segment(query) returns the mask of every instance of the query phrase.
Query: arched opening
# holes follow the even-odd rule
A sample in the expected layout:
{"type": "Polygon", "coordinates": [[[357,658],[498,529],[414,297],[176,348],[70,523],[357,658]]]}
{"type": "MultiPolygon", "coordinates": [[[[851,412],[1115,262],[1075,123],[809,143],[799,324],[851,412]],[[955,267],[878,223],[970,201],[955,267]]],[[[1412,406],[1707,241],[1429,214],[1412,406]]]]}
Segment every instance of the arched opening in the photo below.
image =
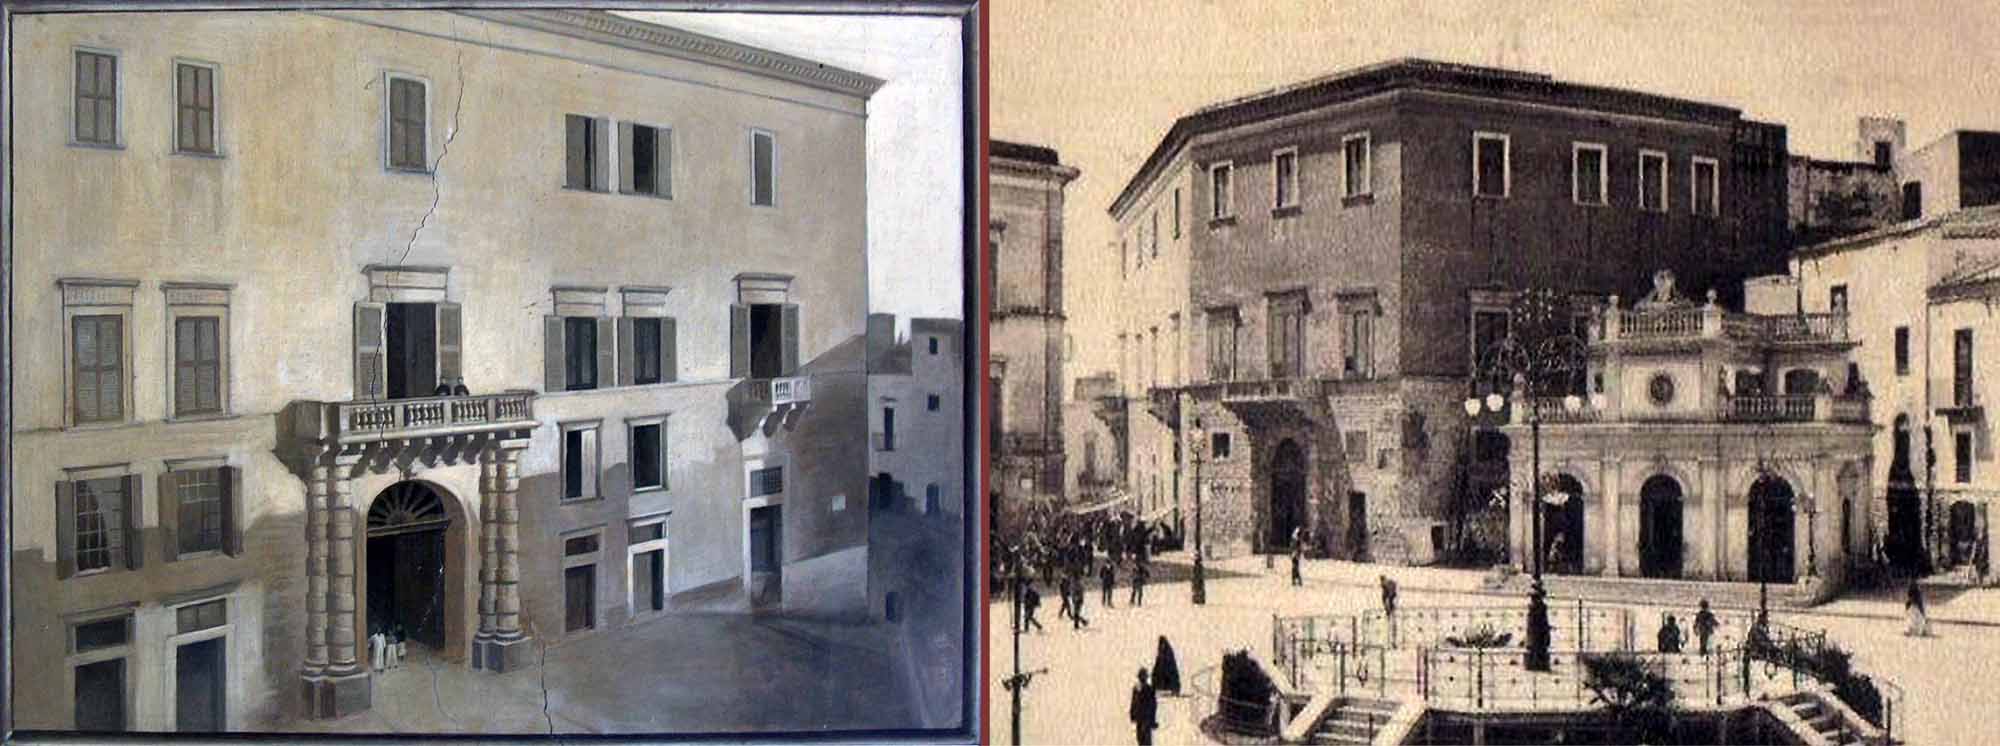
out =
{"type": "Polygon", "coordinates": [[[1585,521],[1584,490],[1579,480],[1568,474],[1557,474],[1551,484],[1552,490],[1545,489],[1543,507],[1545,563],[1546,571],[1561,574],[1579,574],[1584,572],[1585,521]]]}
{"type": "Polygon", "coordinates": [[[1641,487],[1640,566],[1642,576],[1656,578],[1677,578],[1681,576],[1684,548],[1682,530],[1683,493],[1679,482],[1665,475],[1655,475],[1647,480],[1641,487]]]}
{"type": "Polygon", "coordinates": [[[1735,396],[1760,396],[1765,394],[1765,379],[1761,372],[1756,372],[1745,369],[1740,369],[1735,372],[1733,392],[1735,396]]]}
{"type": "Polygon", "coordinates": [[[462,660],[469,644],[463,619],[466,607],[463,592],[465,573],[463,563],[466,529],[463,509],[449,493],[424,481],[406,480],[387,487],[371,501],[366,516],[366,540],[357,544],[362,625],[358,628],[360,650],[368,650],[367,637],[375,633],[399,637],[448,660],[462,660]]]}
{"type": "Polygon", "coordinates": [[[1767,474],[1759,477],[1749,490],[1748,541],[1749,579],[1754,582],[1791,583],[1795,574],[1794,560],[1795,548],[1794,492],[1785,479],[1767,474]]]}
{"type": "Polygon", "coordinates": [[[1786,371],[1783,377],[1784,393],[1788,395],[1807,395],[1816,394],[1820,386],[1820,376],[1817,370],[1810,368],[1797,368],[1786,371]]]}
{"type": "Polygon", "coordinates": [[[1950,540],[1950,559],[1954,566],[1974,561],[1977,552],[1979,540],[1977,509],[1972,502],[1962,500],[1953,503],[1948,510],[1948,525],[1950,540]]]}
{"type": "Polygon", "coordinates": [[[1293,440],[1288,438],[1279,443],[1272,456],[1270,489],[1271,515],[1266,546],[1273,551],[1287,550],[1292,546],[1294,532],[1304,528],[1306,515],[1307,469],[1304,450],[1293,440]]]}

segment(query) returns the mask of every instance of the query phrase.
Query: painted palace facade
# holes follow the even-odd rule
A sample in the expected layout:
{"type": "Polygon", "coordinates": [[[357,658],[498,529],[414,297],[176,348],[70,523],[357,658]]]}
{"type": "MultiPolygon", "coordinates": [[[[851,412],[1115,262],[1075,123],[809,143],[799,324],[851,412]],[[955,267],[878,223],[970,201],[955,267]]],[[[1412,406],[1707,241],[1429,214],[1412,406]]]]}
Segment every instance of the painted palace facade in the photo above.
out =
{"type": "Polygon", "coordinates": [[[880,80],[726,41],[595,12],[272,12],[252,22],[208,13],[19,15],[14,30],[15,275],[14,651],[19,726],[32,729],[244,730],[369,708],[368,636],[395,631],[453,664],[502,671],[525,665],[537,646],[689,609],[867,615],[864,134],[867,103],[880,80]]]}

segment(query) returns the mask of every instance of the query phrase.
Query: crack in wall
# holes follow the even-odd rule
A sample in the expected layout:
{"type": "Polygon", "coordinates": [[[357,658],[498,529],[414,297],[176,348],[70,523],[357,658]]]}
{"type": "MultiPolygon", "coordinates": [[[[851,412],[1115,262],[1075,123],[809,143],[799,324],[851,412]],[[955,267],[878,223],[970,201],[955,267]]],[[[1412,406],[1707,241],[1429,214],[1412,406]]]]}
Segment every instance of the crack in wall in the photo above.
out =
{"type": "Polygon", "coordinates": [[[455,62],[458,83],[452,115],[451,125],[441,146],[439,155],[432,163],[428,174],[433,188],[433,200],[413,231],[402,254],[395,263],[399,265],[407,260],[423,230],[427,227],[429,221],[436,212],[440,203],[442,188],[439,179],[439,171],[444,160],[448,156],[450,147],[459,130],[465,84],[465,72],[463,64],[463,47],[458,50],[455,62]]]}

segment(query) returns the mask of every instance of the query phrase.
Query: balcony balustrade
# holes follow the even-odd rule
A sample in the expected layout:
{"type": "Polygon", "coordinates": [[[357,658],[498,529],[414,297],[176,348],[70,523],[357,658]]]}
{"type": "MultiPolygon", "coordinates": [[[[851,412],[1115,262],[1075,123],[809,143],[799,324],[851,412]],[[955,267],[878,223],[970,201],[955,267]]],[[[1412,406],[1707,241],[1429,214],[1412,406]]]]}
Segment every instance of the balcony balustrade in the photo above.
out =
{"type": "Polygon", "coordinates": [[[511,430],[534,427],[533,401],[536,395],[533,391],[517,390],[493,394],[340,402],[309,402],[302,411],[295,429],[300,436],[315,441],[343,445],[511,430]]]}
{"type": "Polygon", "coordinates": [[[807,376],[750,380],[746,392],[749,403],[779,406],[810,403],[812,396],[811,378],[807,376]]]}
{"type": "Polygon", "coordinates": [[[1594,341],[1643,341],[1721,339],[1773,343],[1842,343],[1850,341],[1847,316],[1844,312],[1767,315],[1726,312],[1715,305],[1648,310],[1611,308],[1605,312],[1604,325],[1594,341]]]}

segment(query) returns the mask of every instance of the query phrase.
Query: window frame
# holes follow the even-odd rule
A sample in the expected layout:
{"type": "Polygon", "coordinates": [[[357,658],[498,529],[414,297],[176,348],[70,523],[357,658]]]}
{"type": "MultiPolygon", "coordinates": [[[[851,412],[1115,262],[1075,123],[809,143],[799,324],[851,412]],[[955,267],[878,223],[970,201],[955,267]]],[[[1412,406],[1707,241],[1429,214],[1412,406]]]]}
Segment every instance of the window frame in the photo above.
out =
{"type": "Polygon", "coordinates": [[[1225,160],[1210,164],[1207,169],[1209,180],[1209,190],[1211,194],[1211,223],[1233,220],[1236,216],[1234,194],[1236,186],[1233,161],[1225,160]],[[1225,173],[1223,186],[1219,189],[1215,183],[1216,173],[1225,173]],[[1223,198],[1217,200],[1218,195],[1223,198]]]}
{"type": "Polygon", "coordinates": [[[62,346],[63,428],[70,429],[114,427],[135,422],[135,344],[133,338],[135,296],[138,282],[133,280],[90,278],[63,278],[58,281],[62,294],[62,346]],[[75,319],[80,316],[115,316],[120,318],[121,339],[120,348],[122,371],[118,378],[121,389],[120,417],[82,420],[78,417],[76,374],[75,319]]]}
{"type": "Polygon", "coordinates": [[[563,328],[563,338],[564,392],[589,391],[609,387],[601,385],[604,375],[599,363],[603,349],[602,340],[598,338],[599,317],[589,316],[561,316],[563,328]],[[572,334],[573,328],[589,329],[592,343],[587,354],[581,352],[580,334],[572,334]],[[581,376],[581,371],[576,367],[579,362],[588,362],[591,367],[590,376],[581,376]]]}
{"type": "Polygon", "coordinates": [[[565,636],[589,633],[602,627],[603,617],[598,613],[600,585],[605,581],[596,571],[604,557],[604,525],[599,525],[558,533],[557,544],[560,549],[560,564],[558,581],[562,590],[561,594],[565,636]],[[568,628],[570,601],[568,594],[567,573],[572,569],[585,566],[592,567],[589,605],[586,609],[587,625],[573,629],[568,628]],[[586,537],[595,538],[595,549],[570,555],[567,550],[567,541],[586,537]]]}
{"type": "Polygon", "coordinates": [[[776,208],[779,204],[777,183],[779,179],[780,151],[775,131],[758,127],[749,127],[746,138],[748,162],[747,195],[748,204],[752,207],[776,208]],[[769,201],[760,204],[757,200],[756,144],[759,136],[767,137],[770,142],[769,187],[769,201]]]}
{"type": "Polygon", "coordinates": [[[627,120],[620,122],[618,141],[616,147],[619,158],[618,192],[622,194],[646,196],[669,201],[674,201],[674,166],[679,159],[675,157],[674,127],[650,124],[644,122],[627,120]],[[638,132],[640,128],[651,130],[654,138],[653,189],[642,190],[637,182],[638,132]],[[662,169],[658,162],[663,142],[667,158],[666,168],[662,169]],[[623,167],[628,162],[632,164],[629,169],[623,167]]]}
{"type": "Polygon", "coordinates": [[[558,441],[557,448],[559,481],[558,488],[558,504],[570,504],[602,499],[604,491],[602,482],[603,450],[601,419],[591,419],[557,423],[558,441]],[[578,468],[584,470],[578,474],[578,494],[573,496],[568,493],[571,473],[569,454],[569,436],[570,432],[584,432],[580,446],[589,452],[580,455],[578,468]]]}
{"type": "Polygon", "coordinates": [[[1302,196],[1299,191],[1300,181],[1299,174],[1300,166],[1299,149],[1296,145],[1278,148],[1271,152],[1273,194],[1272,211],[1280,211],[1295,210],[1301,206],[1302,196]],[[1289,160],[1290,170],[1288,175],[1283,173],[1280,164],[1289,160]],[[1288,186],[1290,200],[1286,199],[1288,186]]]}
{"type": "Polygon", "coordinates": [[[72,45],[70,57],[69,124],[66,137],[68,146],[75,147],[115,150],[125,149],[126,142],[123,136],[125,129],[123,105],[125,98],[122,78],[125,67],[122,52],[114,49],[89,45],[72,45]],[[81,88],[76,69],[79,55],[84,53],[107,56],[113,60],[112,93],[112,137],[108,140],[85,140],[78,137],[78,105],[81,88]]]}
{"type": "Polygon", "coordinates": [[[220,65],[214,62],[186,57],[175,57],[170,61],[171,84],[170,89],[172,118],[169,137],[172,154],[205,158],[224,158],[225,154],[223,146],[220,110],[220,93],[222,86],[220,65]],[[182,110],[180,98],[180,69],[183,65],[205,69],[209,72],[210,86],[209,125],[208,130],[211,150],[188,149],[180,140],[179,118],[182,110]]]}
{"type": "Polygon", "coordinates": [[[671,511],[628,519],[627,530],[628,542],[626,548],[626,595],[628,616],[634,618],[665,613],[670,605],[667,601],[671,595],[671,537],[670,528],[671,511]],[[661,609],[641,609],[637,595],[638,557],[653,551],[661,552],[662,566],[660,584],[655,590],[662,598],[661,609]],[[640,529],[656,525],[660,527],[659,538],[639,541],[629,540],[640,529]]]}
{"type": "Polygon", "coordinates": [[[172,422],[224,418],[232,415],[232,355],[230,313],[233,284],[162,282],[162,289],[165,301],[166,365],[165,381],[166,420],[172,422]],[[212,411],[182,411],[177,393],[180,373],[178,354],[178,324],[185,318],[202,318],[215,317],[217,325],[217,408],[212,411]]]}
{"type": "Polygon", "coordinates": [[[1893,328],[1893,359],[1895,375],[1900,376],[1908,376],[1911,371],[1911,328],[1907,325],[1899,325],[1893,328]]]}
{"type": "Polygon", "coordinates": [[[1342,152],[1342,196],[1349,199],[1373,196],[1372,132],[1366,130],[1344,135],[1341,140],[1342,152]],[[1362,183],[1360,188],[1356,189],[1350,177],[1355,172],[1349,148],[1353,142],[1360,142],[1361,163],[1359,171],[1362,183]]]}
{"type": "Polygon", "coordinates": [[[1472,134],[1472,194],[1475,198],[1504,199],[1511,197],[1511,137],[1508,133],[1485,130],[1475,130],[1472,134]],[[1489,194],[1484,191],[1480,171],[1481,144],[1487,142],[1498,142],[1501,149],[1501,188],[1498,194],[1489,194]]]}
{"type": "Polygon", "coordinates": [[[1179,240],[1182,236],[1182,189],[1177,186],[1172,190],[1171,236],[1172,240],[1179,240]]]}
{"type": "Polygon", "coordinates": [[[1669,199],[1671,158],[1665,151],[1650,149],[1640,149],[1638,155],[1638,166],[1636,176],[1638,182],[1637,205],[1639,211],[1664,214],[1670,211],[1671,204],[1669,199]],[[1647,182],[1646,167],[1647,160],[1657,158],[1660,164],[1656,184],[1649,187],[1647,182]],[[1655,208],[1648,199],[1648,195],[1657,195],[1659,205],[1655,208]]]}
{"type": "Polygon", "coordinates": [[[1720,217],[1720,163],[1717,159],[1701,156],[1690,156],[1689,162],[1690,182],[1690,205],[1692,214],[1705,217],[1720,217]],[[1700,169],[1704,164],[1710,168],[1710,193],[1706,206],[1701,199],[1700,190],[1701,186],[1700,169]]]}
{"type": "Polygon", "coordinates": [[[670,452],[668,441],[670,413],[661,413],[655,415],[636,417],[626,419],[628,469],[632,494],[666,493],[672,491],[668,456],[670,452]],[[652,485],[639,485],[636,458],[638,452],[638,440],[636,436],[640,427],[658,427],[657,454],[659,483],[652,485]]]}
{"type": "Polygon", "coordinates": [[[1609,207],[1609,150],[1607,144],[1601,143],[1578,141],[1572,143],[1572,160],[1571,165],[1572,187],[1572,203],[1577,206],[1594,207],[1609,207]],[[1581,155],[1588,150],[1598,155],[1597,198],[1594,202],[1583,200],[1582,188],[1581,155]]]}
{"type": "Polygon", "coordinates": [[[68,647],[65,648],[62,689],[73,697],[77,668],[113,660],[124,660],[123,673],[123,698],[121,706],[125,717],[125,726],[129,731],[135,727],[136,719],[137,688],[135,665],[137,647],[136,642],[137,628],[133,603],[111,609],[66,616],[63,620],[68,647]],[[122,618],[126,626],[126,640],[123,644],[101,647],[86,651],[78,651],[75,645],[76,627],[122,618]]]}
{"type": "Polygon", "coordinates": [[[393,70],[385,70],[382,74],[382,117],[381,144],[384,170],[393,173],[431,175],[433,167],[429,147],[432,141],[433,118],[431,112],[433,98],[431,81],[425,76],[393,70]],[[421,137],[420,166],[414,167],[397,164],[393,138],[395,123],[393,97],[394,83],[399,80],[414,82],[421,87],[423,94],[423,132],[421,137]]]}
{"type": "Polygon", "coordinates": [[[237,497],[231,493],[232,474],[224,463],[195,463],[169,463],[168,472],[175,475],[171,480],[176,492],[171,498],[175,511],[174,524],[174,544],[165,548],[166,553],[176,561],[226,553],[231,544],[231,527],[230,512],[236,507],[231,504],[237,497]],[[209,473],[214,477],[215,509],[219,525],[215,546],[187,550],[183,549],[188,533],[182,512],[186,509],[187,501],[182,498],[189,484],[183,481],[188,474],[209,473]]]}

